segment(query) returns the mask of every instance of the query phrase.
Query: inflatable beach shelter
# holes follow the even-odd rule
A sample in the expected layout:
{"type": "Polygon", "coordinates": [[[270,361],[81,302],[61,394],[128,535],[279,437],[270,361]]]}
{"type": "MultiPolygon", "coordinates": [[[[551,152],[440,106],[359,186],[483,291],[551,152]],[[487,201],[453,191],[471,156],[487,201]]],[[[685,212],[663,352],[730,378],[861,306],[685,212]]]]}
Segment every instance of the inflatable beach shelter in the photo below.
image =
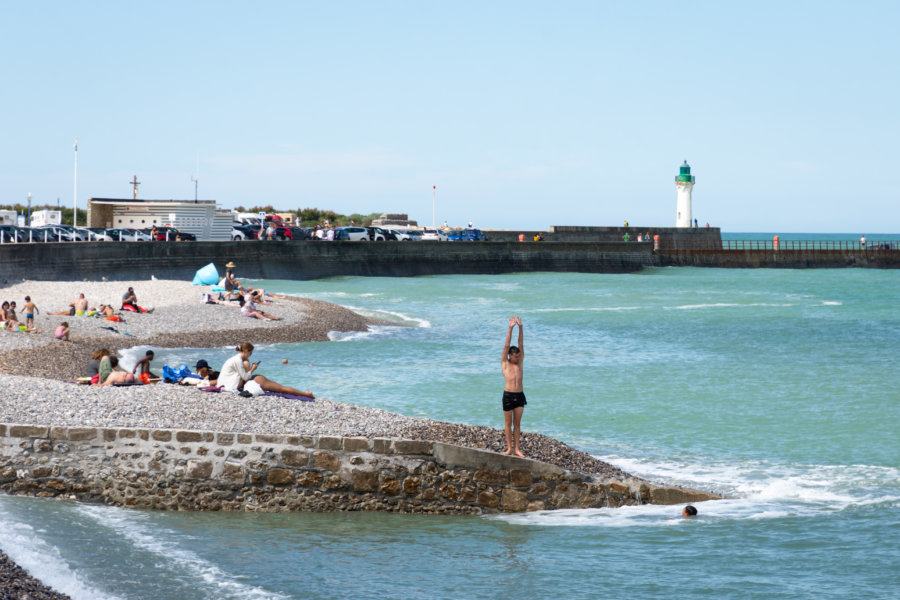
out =
{"type": "Polygon", "coordinates": [[[219,278],[217,270],[213,263],[210,263],[198,270],[195,275],[192,282],[193,285],[213,285],[219,283],[219,278]]]}

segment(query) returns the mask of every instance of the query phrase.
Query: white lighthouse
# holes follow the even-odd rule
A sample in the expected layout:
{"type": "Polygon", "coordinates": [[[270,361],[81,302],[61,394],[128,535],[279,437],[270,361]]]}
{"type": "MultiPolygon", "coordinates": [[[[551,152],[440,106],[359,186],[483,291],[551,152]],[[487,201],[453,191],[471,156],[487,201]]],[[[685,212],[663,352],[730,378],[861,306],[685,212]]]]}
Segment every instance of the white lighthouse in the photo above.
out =
{"type": "Polygon", "coordinates": [[[691,195],[695,180],[690,171],[690,167],[685,159],[683,166],[680,167],[680,173],[675,179],[677,191],[677,206],[676,227],[692,227],[692,218],[691,195]]]}

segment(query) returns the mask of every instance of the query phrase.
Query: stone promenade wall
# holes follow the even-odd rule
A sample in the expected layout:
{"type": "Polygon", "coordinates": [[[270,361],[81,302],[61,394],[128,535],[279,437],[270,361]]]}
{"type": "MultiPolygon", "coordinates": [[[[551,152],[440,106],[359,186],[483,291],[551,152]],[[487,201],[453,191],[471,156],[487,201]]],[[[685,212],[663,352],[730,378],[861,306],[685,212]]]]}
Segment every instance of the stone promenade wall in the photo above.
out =
{"type": "Polygon", "coordinates": [[[640,503],[674,504],[715,499],[713,495],[676,488],[657,487],[642,481],[597,481],[544,463],[429,441],[376,438],[253,434],[161,429],[85,428],[0,424],[0,488],[4,493],[100,502],[112,505],[169,510],[252,511],[346,511],[361,510],[412,513],[473,514],[630,505],[640,503]]]}
{"type": "Polygon", "coordinates": [[[241,276],[251,278],[304,280],[335,276],[385,276],[396,277],[445,274],[490,274],[539,271],[556,272],[619,273],[639,271],[652,261],[652,248],[647,244],[616,242],[577,243],[459,242],[391,242],[231,241],[225,242],[89,242],[0,244],[0,279],[16,280],[20,279],[72,281],[106,279],[124,281],[151,278],[191,280],[198,269],[213,262],[221,275],[228,260],[238,263],[241,276]]]}

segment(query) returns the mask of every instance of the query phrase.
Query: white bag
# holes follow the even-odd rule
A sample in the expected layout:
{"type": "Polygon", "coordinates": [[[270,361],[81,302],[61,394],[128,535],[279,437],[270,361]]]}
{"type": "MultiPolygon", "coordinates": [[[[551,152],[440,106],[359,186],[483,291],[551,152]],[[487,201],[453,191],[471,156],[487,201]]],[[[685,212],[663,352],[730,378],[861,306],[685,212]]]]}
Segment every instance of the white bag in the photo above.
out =
{"type": "Polygon", "coordinates": [[[248,392],[252,394],[252,396],[260,396],[264,394],[263,388],[254,380],[251,380],[244,383],[243,390],[248,392]]]}

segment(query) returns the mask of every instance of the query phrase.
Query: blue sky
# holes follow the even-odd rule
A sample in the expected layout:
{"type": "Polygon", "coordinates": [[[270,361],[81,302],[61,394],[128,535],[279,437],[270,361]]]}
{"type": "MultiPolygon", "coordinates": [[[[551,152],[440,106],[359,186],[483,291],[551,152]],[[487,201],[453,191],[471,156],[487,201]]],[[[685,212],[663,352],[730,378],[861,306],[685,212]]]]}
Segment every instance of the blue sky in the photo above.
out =
{"type": "Polygon", "coordinates": [[[344,213],[405,212],[422,224],[432,223],[432,186],[437,185],[437,221],[493,228],[544,228],[556,224],[674,226],[678,166],[687,158],[697,179],[693,197],[693,216],[729,231],[900,233],[898,198],[900,51],[900,4],[893,2],[454,2],[291,2],[13,3],[5,5],[0,30],[3,125],[0,152],[0,203],[32,202],[73,205],[74,139],[78,137],[78,205],[83,208],[88,197],[131,197],[131,176],[139,177],[141,198],[194,198],[193,176],[199,180],[199,195],[225,206],[271,204],[282,209],[316,207],[344,213]]]}

